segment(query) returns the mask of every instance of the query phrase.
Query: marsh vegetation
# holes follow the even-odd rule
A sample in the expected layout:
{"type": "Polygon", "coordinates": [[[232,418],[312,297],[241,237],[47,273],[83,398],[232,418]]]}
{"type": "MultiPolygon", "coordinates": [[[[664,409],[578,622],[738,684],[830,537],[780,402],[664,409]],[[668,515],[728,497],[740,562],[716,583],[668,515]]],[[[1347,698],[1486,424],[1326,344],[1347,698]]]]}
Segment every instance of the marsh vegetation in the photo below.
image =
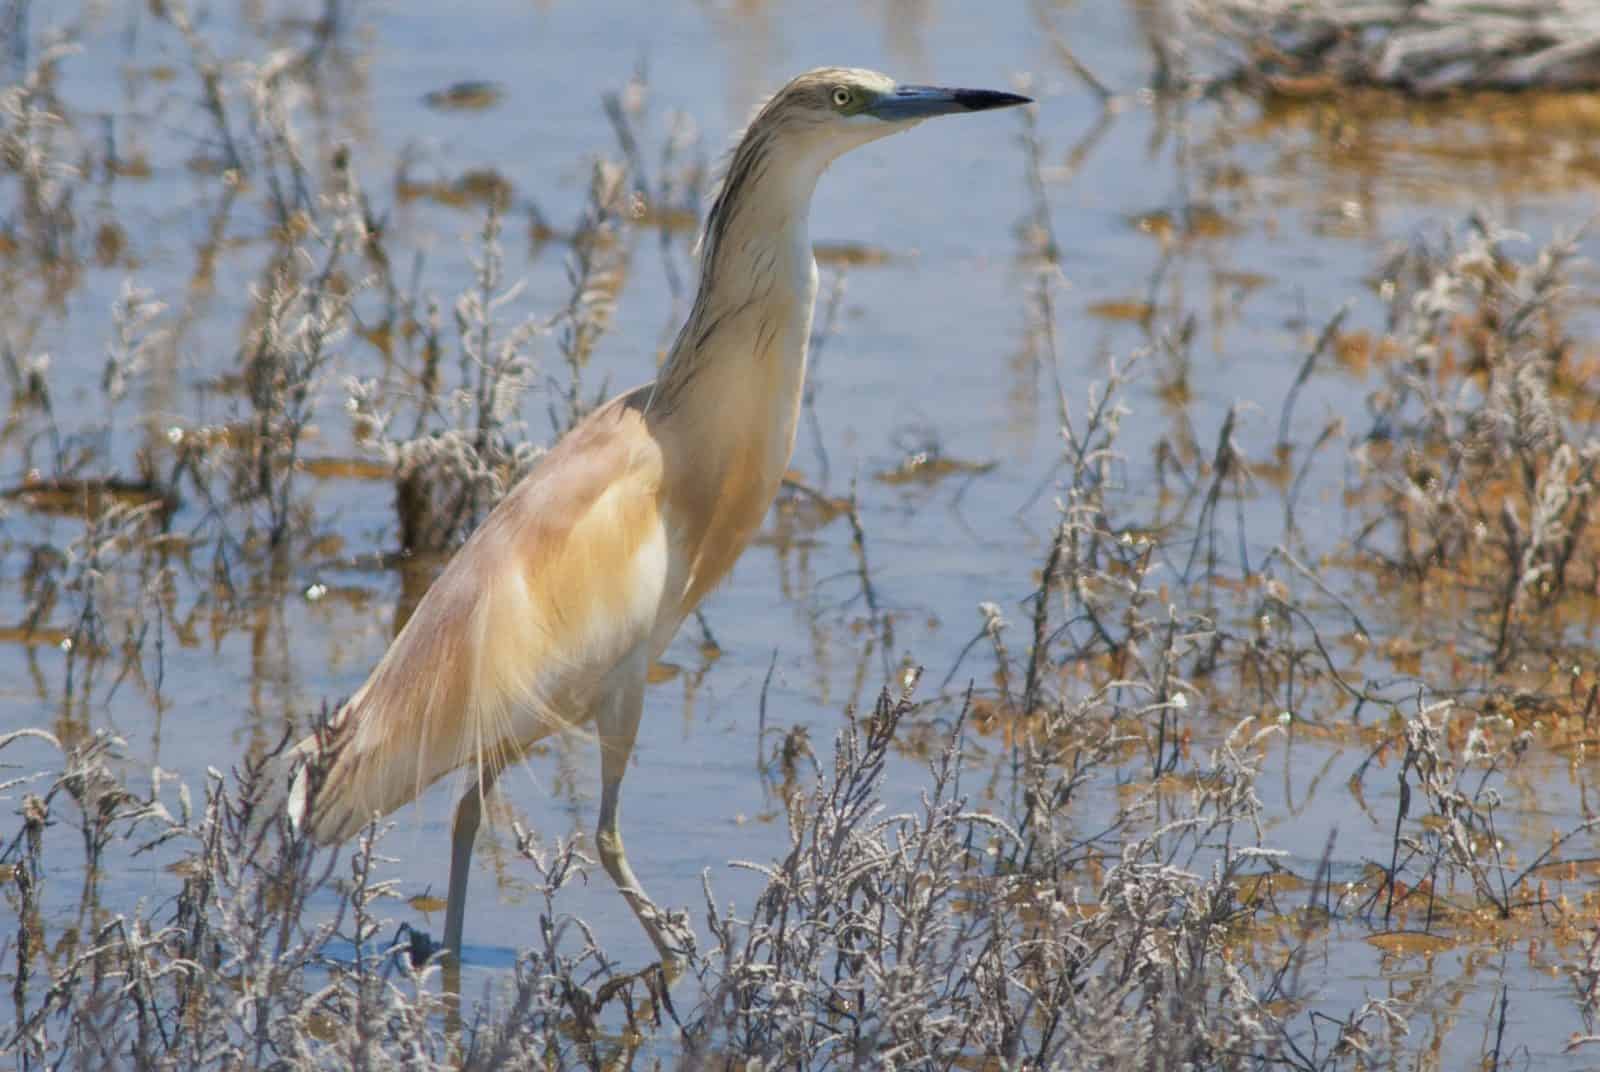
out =
{"type": "Polygon", "coordinates": [[[1597,118],[1579,47],[1553,53],[1516,5],[1480,5],[1527,55],[1508,94],[1509,44],[1489,59],[1402,47],[1442,5],[1410,5],[1388,32],[1247,2],[995,5],[978,54],[1042,102],[966,142],[919,131],[826,179],[815,217],[822,276],[801,439],[782,496],[733,578],[654,670],[626,827],[635,868],[699,936],[687,975],[668,987],[590,854],[595,788],[590,742],[559,740],[502,783],[481,848],[459,1000],[427,956],[443,905],[448,791],[331,852],[259,819],[262,764],[358,685],[453,548],[556,438],[613,391],[648,377],[692,298],[694,231],[725,135],[798,54],[823,62],[864,39],[909,78],[973,59],[971,15],[886,3],[804,20],[783,4],[667,6],[624,35],[588,5],[497,5],[471,25],[355,1],[50,5],[0,0],[0,1055],[23,1068],[821,1066],[1148,1068],[1584,1067],[1600,1042],[1595,790],[1600,372],[1586,208],[1597,118]]]}

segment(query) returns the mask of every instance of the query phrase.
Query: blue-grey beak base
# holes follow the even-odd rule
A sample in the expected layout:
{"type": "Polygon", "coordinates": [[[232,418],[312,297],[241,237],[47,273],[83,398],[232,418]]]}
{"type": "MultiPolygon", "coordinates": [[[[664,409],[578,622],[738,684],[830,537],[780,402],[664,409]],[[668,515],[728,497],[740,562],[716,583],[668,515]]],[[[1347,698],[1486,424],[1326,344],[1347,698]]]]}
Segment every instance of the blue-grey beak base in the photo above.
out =
{"type": "Polygon", "coordinates": [[[962,112],[981,111],[1032,103],[1029,97],[1000,91],[922,86],[899,86],[875,101],[866,109],[867,113],[885,121],[906,121],[962,112]]]}

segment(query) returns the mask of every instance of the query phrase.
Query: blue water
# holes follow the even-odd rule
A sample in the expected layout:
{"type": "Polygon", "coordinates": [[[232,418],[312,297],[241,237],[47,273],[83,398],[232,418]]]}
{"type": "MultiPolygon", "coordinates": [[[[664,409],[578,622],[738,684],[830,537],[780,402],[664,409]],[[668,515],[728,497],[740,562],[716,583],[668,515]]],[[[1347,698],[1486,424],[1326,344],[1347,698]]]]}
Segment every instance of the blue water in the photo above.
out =
{"type": "MultiPolygon", "coordinates": [[[[1360,134],[1382,151],[1349,153],[1313,111],[1283,122],[1195,103],[1182,115],[1161,115],[1135,93],[1149,65],[1124,6],[1097,1],[1042,15],[1043,4],[479,2],[460,12],[418,2],[356,7],[338,82],[297,114],[306,152],[319,160],[343,143],[407,256],[422,256],[424,287],[448,305],[467,284],[480,212],[395,197],[392,178],[404,158],[414,179],[445,179],[490,166],[559,225],[576,217],[595,153],[616,154],[599,95],[647,72],[649,163],[673,112],[690,115],[713,162],[758,102],[788,75],[819,64],[869,65],[908,81],[1014,88],[1036,95],[1051,218],[1060,245],[1059,372],[1076,415],[1110,360],[1141,356],[1120,443],[1131,504],[1152,493],[1152,447],[1164,437],[1209,452],[1228,406],[1241,406],[1239,445],[1250,458],[1270,459],[1279,408],[1312,332],[1348,297],[1361,295],[1388,248],[1484,206],[1540,239],[1591,211],[1576,175],[1526,183],[1516,164],[1463,163],[1419,149],[1475,134],[1470,115],[1415,131],[1403,119],[1373,120],[1360,134]],[[1135,323],[1088,315],[1099,302],[1144,300],[1163,248],[1135,219],[1194,206],[1216,209],[1230,226],[1178,246],[1153,299],[1197,316],[1189,405],[1162,401],[1156,343],[1135,323]],[[504,100],[485,111],[437,112],[423,96],[463,79],[496,82],[504,100]],[[1121,98],[1109,117],[1058,60],[1044,18],[1121,98]],[[1080,161],[1069,154],[1104,122],[1080,161]]],[[[890,669],[920,663],[936,684],[982,624],[978,603],[992,599],[1019,625],[1056,516],[1052,479],[1059,456],[1052,374],[1030,357],[1025,292],[1035,280],[1022,235],[1030,218],[1019,117],[1003,113],[935,123],[846,156],[821,183],[811,217],[817,241],[859,243],[889,256],[848,273],[843,311],[814,376],[832,495],[858,488],[873,582],[895,625],[891,650],[873,641],[843,520],[783,541],[776,518],[704,609],[725,652],[708,665],[690,628],[667,654],[682,674],[651,689],[622,816],[634,866],[659,901],[699,911],[701,874],[709,868],[724,902],[753,888],[728,859],[766,859],[783,849],[780,809],[754,768],[757,713],[770,662],[769,726],[807,725],[822,755],[846,705],[869,703],[890,669]],[[873,479],[931,433],[948,457],[999,464],[981,475],[897,487],[873,479]]],[[[123,413],[116,440],[124,462],[143,438],[231,416],[243,402],[200,386],[236,364],[240,325],[271,248],[261,198],[248,192],[225,209],[216,180],[187,166],[211,136],[175,35],[133,5],[91,18],[84,52],[63,62],[61,92],[83,128],[109,115],[123,150],[146,153],[153,176],[103,184],[81,219],[120,222],[130,241],[120,264],[89,267],[58,307],[42,302],[39,281],[6,276],[0,319],[38,325],[27,352],[53,355],[58,419],[68,428],[103,420],[98,378],[114,297],[129,276],[171,304],[172,344],[123,413]]],[[[359,686],[392,637],[401,578],[371,563],[395,545],[391,491],[380,482],[305,479],[306,502],[341,545],[294,560],[285,588],[256,593],[242,613],[216,614],[205,586],[181,574],[160,694],[139,681],[64,710],[64,656],[55,649],[0,645],[0,704],[5,724],[107,726],[125,738],[133,766],[157,765],[194,782],[359,686]]],[[[1279,748],[1260,789],[1273,817],[1268,842],[1302,849],[1294,865],[1308,872],[1333,826],[1342,867],[1387,854],[1388,829],[1353,803],[1344,783],[1361,758],[1299,736],[1279,748]]],[[[637,233],[615,319],[585,380],[619,389],[648,378],[684,307],[673,302],[654,233],[637,233]]],[[[548,839],[593,827],[599,765],[588,741],[560,741],[502,782],[508,807],[548,839]]],[[[534,926],[504,823],[480,840],[468,926],[467,966],[491,978],[534,926]]],[[[405,895],[443,888],[451,798],[444,787],[399,814],[386,847],[405,895]]],[[[199,7],[197,24],[226,63],[258,62],[270,47],[301,40],[283,5],[199,7]]],[[[552,311],[566,294],[561,248],[530,244],[515,213],[506,228],[507,272],[527,285],[505,321],[552,311]]],[[[21,618],[21,573],[31,544],[71,542],[78,523],[14,514],[0,533],[0,626],[21,618]]],[[[1298,508],[1314,552],[1331,550],[1352,524],[1339,499],[1349,466],[1338,446],[1315,463],[1298,508]]],[[[1361,430],[1367,384],[1328,363],[1300,398],[1297,422],[1313,436],[1332,415],[1361,430]]],[[[624,965],[650,955],[627,909],[599,874],[573,901],[624,965]]],[[[1388,986],[1387,965],[1362,943],[1333,937],[1326,989],[1336,1007],[1388,986]]],[[[1573,1026],[1570,1001],[1530,990],[1511,1019],[1544,1068],[1573,1026]]],[[[323,385],[310,455],[355,455],[338,378],[323,385]]],[[[1250,551],[1257,560],[1283,537],[1280,503],[1266,494],[1246,503],[1250,551]]],[[[1470,983],[1472,1008],[1486,1008],[1502,978],[1521,988],[1533,972],[1513,959],[1470,983]]],[[[166,888],[160,871],[123,871],[112,895],[130,904],[166,888]]],[[[811,481],[821,479],[811,431],[803,425],[794,463],[811,481]]],[[[548,439],[544,396],[532,394],[523,409],[531,438],[548,439]]],[[[910,797],[919,772],[909,759],[891,774],[891,792],[910,797]]],[[[1390,814],[1388,774],[1367,790],[1376,815],[1390,814]]],[[[1368,297],[1351,324],[1378,327],[1382,308],[1368,297]]],[[[992,671],[980,649],[952,687],[992,671]]],[[[373,354],[354,348],[357,375],[380,374],[373,354]]],[[[35,10],[39,23],[77,16],[65,5],[35,10]]],[[[542,344],[545,371],[557,372],[554,346],[542,344]]],[[[670,254],[689,272],[685,236],[670,254]]],[[[1551,157],[1573,139],[1551,133],[1551,157]]]]}

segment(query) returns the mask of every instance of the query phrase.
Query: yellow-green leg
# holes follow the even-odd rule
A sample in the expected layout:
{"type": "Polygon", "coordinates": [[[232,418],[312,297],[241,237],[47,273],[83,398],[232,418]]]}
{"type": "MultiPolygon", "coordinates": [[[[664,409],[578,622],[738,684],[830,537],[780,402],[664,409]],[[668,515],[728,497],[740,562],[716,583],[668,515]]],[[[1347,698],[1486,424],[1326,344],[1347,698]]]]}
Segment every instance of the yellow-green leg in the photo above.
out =
{"type": "Polygon", "coordinates": [[[618,822],[621,786],[640,722],[648,661],[646,653],[637,651],[615,672],[617,684],[597,711],[597,726],[602,752],[602,790],[596,840],[601,862],[643,927],[661,957],[661,966],[670,981],[681,972],[685,957],[693,953],[694,937],[683,914],[671,915],[656,906],[633,873],[626,857],[618,822]]]}

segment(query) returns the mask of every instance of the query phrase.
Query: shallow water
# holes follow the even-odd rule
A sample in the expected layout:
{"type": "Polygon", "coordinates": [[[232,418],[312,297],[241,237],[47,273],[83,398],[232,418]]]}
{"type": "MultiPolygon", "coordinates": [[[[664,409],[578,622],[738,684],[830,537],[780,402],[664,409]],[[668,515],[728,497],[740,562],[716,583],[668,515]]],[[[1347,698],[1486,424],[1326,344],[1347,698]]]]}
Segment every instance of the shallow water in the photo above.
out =
{"type": "MultiPolygon", "coordinates": [[[[1107,114],[1061,64],[1044,24],[1055,26],[1104,82],[1132,91],[1149,67],[1130,14],[1120,5],[866,3],[536,3],[481,0],[464,16],[419,3],[356,8],[330,83],[300,114],[309,152],[345,143],[395,231],[423,253],[422,284],[448,303],[468,284],[481,209],[399,197],[387,179],[407,157],[413,181],[444,181],[492,167],[516,190],[505,236],[508,275],[527,281],[512,313],[545,313],[565,297],[564,249],[527,237],[526,205],[561,223],[580,210],[594,153],[616,154],[599,95],[647,71],[645,130],[658,142],[671,112],[692,117],[713,160],[760,97],[791,73],[823,63],[878,67],[904,80],[1007,88],[1028,71],[1064,285],[1056,294],[1061,378],[1074,407],[1117,360],[1159,343],[1138,320],[1142,302],[1196,316],[1187,403],[1160,392],[1161,357],[1150,357],[1123,402],[1127,499],[1155,495],[1152,449],[1163,438],[1208,454],[1229,406],[1240,406],[1239,447],[1255,461],[1271,459],[1280,407],[1314,331],[1350,296],[1353,326],[1382,327],[1369,283],[1390,247],[1481,208],[1540,239],[1590,212],[1589,125],[1445,107],[1338,116],[1318,105],[1167,108],[1131,94],[1107,114]],[[466,79],[493,82],[503,96],[485,109],[439,110],[425,96],[466,79]]],[[[888,674],[913,663],[941,682],[980,628],[986,599],[1019,622],[1052,528],[1059,444],[1052,372],[1037,360],[1024,295],[1033,278],[1023,121],[1004,113],[941,121],[846,156],[821,183],[811,218],[818,243],[855,243],[872,254],[846,270],[841,312],[814,370],[816,427],[803,423],[794,466],[830,495],[857,488],[872,583],[893,630],[867,611],[848,523],[803,527],[778,514],[704,609],[722,652],[708,657],[691,622],[666,656],[674,670],[652,688],[624,799],[624,826],[635,867],[659,901],[696,907],[707,868],[724,900],[750,888],[727,860],[769,858],[782,847],[781,805],[754,769],[761,706],[771,728],[805,724],[820,749],[847,705],[869,703],[888,674]],[[877,479],[930,445],[947,457],[994,467],[921,482],[877,479]]],[[[156,291],[182,322],[169,355],[147,374],[112,450],[125,465],[142,438],[227,418],[245,403],[207,385],[237,364],[238,330],[272,246],[258,198],[220,199],[216,179],[189,165],[211,137],[184,58],[135,6],[89,7],[87,49],[63,64],[62,91],[83,114],[108,114],[122,151],[147,157],[150,175],[105,182],[79,211],[80,227],[120,226],[126,242],[58,293],[5,267],[26,353],[50,352],[57,419],[64,428],[96,423],[108,311],[126,277],[156,291]]],[[[52,646],[0,644],[0,695],[5,724],[114,729],[132,759],[196,781],[358,687],[393,635],[406,576],[378,563],[396,544],[389,482],[328,475],[298,485],[323,538],[279,576],[253,578],[245,609],[225,612],[180,571],[160,689],[103,667],[88,701],[65,699],[66,655],[52,646]]],[[[1366,751],[1294,732],[1260,787],[1292,869],[1309,874],[1334,829],[1336,881],[1388,855],[1391,777],[1369,780],[1365,811],[1345,785],[1366,751]]],[[[1431,963],[1435,984],[1462,986],[1462,1003],[1440,1002],[1435,1029],[1464,1055],[1480,1052],[1475,1025],[1505,982],[1517,991],[1507,1035],[1548,1068],[1578,1021],[1562,980],[1508,939],[1497,956],[1453,952],[1431,963]]],[[[614,322],[584,379],[589,391],[645,381],[682,314],[653,231],[637,230],[614,322]]],[[[591,829],[599,786],[593,745],[578,739],[554,743],[503,783],[509,807],[546,838],[591,829]]],[[[480,982],[495,977],[531,928],[503,825],[479,842],[466,957],[480,982]]],[[[450,796],[442,787],[405,812],[386,846],[406,896],[444,887],[450,796]]],[[[1336,930],[1324,937],[1324,998],[1337,1007],[1406,987],[1419,966],[1336,930]]],[[[1302,547],[1321,555],[1353,535],[1343,450],[1321,454],[1299,498],[1302,547]]],[[[70,542],[81,526],[13,506],[0,533],[0,626],[21,619],[28,548],[70,542]]],[[[196,22],[226,60],[252,60],[298,32],[277,4],[203,7],[196,22]]],[[[1326,361],[1298,400],[1296,434],[1309,439],[1334,415],[1362,430],[1368,379],[1326,361]]],[[[1519,806],[1531,830],[1571,809],[1582,780],[1560,757],[1534,758],[1519,806]]],[[[621,900],[597,879],[579,909],[625,964],[650,953],[621,900]]],[[[343,383],[322,385],[309,457],[358,457],[343,410],[343,383]]],[[[1278,494],[1244,501],[1248,554],[1257,562],[1286,535],[1278,494]]],[[[1379,597],[1380,579],[1337,572],[1367,619],[1403,629],[1409,611],[1379,597]]],[[[129,902],[159,894],[160,871],[122,873],[111,894],[129,902]]],[[[43,448],[13,442],[4,455],[6,486],[22,481],[43,448]]],[[[531,438],[549,438],[542,392],[523,405],[531,438]]],[[[951,691],[991,673],[980,652],[957,669],[951,691]]],[[[667,252],[678,274],[692,279],[686,233],[667,252]]],[[[376,354],[353,347],[360,375],[379,375],[376,354]]],[[[176,527],[194,522],[199,506],[184,503],[176,527]]],[[[824,296],[841,266],[823,263],[824,296]]],[[[35,22],[69,16],[40,5],[35,22]]],[[[1335,722],[1347,711],[1297,712],[1335,722]]]]}

